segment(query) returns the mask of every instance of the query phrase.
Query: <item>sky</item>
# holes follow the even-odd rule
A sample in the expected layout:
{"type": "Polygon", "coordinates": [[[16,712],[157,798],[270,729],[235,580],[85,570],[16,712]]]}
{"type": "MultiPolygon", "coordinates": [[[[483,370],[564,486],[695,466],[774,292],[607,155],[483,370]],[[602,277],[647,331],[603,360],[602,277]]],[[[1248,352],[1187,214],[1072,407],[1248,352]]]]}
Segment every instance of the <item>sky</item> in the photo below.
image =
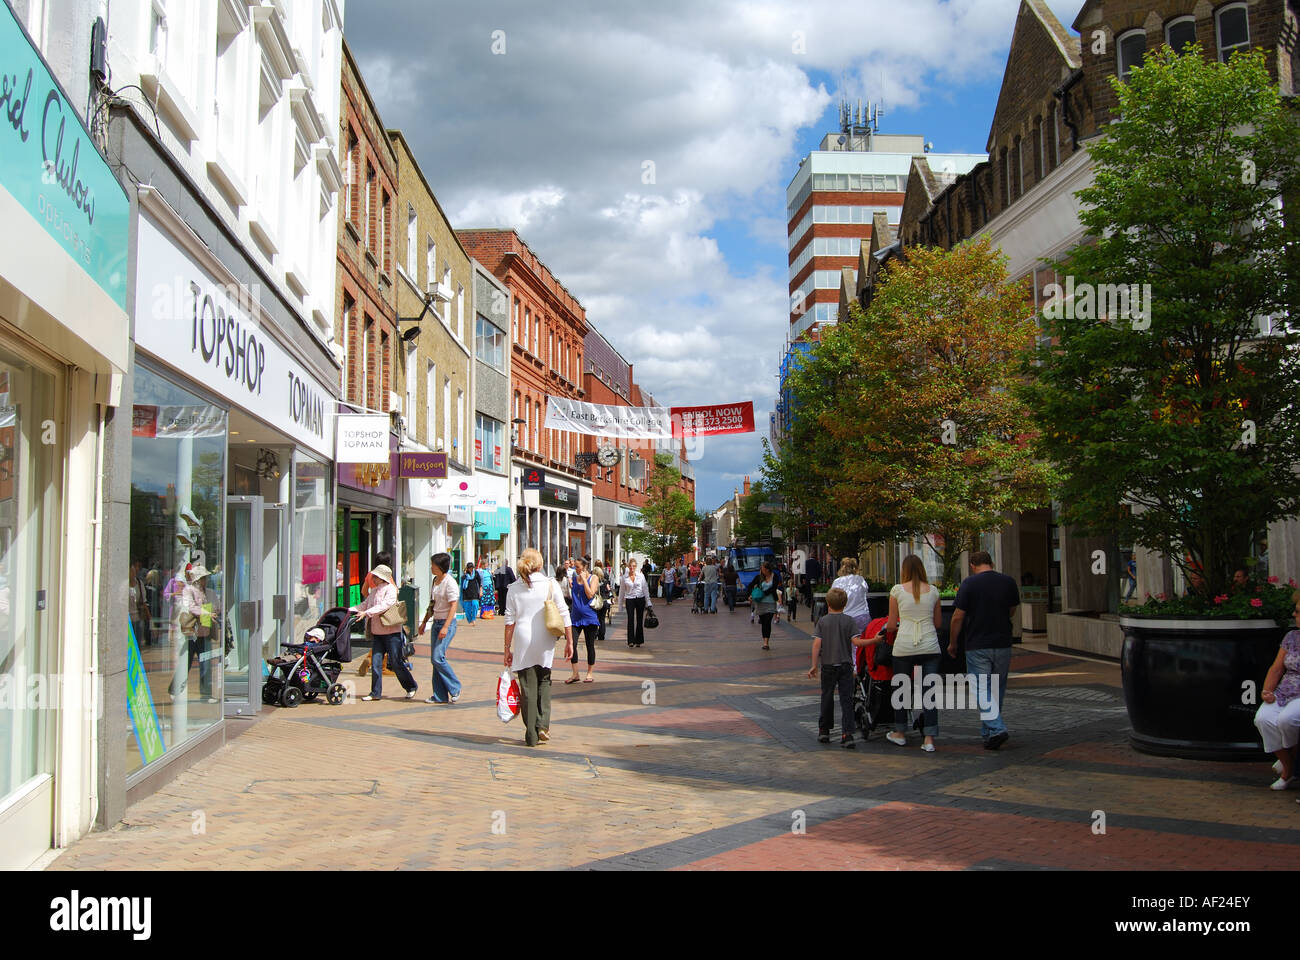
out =
{"type": "MultiPolygon", "coordinates": [[[[344,32],[386,127],[402,129],[453,227],[513,227],[584,306],[589,319],[633,365],[635,380],[664,406],[754,401],[757,433],[705,440],[693,451],[698,509],[714,509],[749,475],[758,478],[789,317],[785,191],[802,158],[837,126],[839,99],[884,101],[881,133],[923,135],[936,152],[984,152],[1020,0],[658,0],[567,0],[558,4],[516,0],[348,0],[344,32]]],[[[1048,0],[1067,29],[1082,0],[1048,0]]]]}

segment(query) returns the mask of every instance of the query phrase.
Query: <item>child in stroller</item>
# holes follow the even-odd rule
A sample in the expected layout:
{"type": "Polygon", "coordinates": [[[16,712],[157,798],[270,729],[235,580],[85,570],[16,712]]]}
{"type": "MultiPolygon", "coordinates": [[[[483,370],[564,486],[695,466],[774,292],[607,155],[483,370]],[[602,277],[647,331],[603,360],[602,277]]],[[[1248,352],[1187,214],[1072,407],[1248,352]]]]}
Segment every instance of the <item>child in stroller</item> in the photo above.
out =
{"type": "Polygon", "coordinates": [[[874,729],[893,720],[893,709],[890,702],[890,694],[893,671],[889,664],[892,641],[883,633],[888,618],[882,617],[871,620],[861,633],[861,637],[876,638],[875,642],[856,648],[856,676],[854,696],[854,712],[857,729],[861,731],[863,739],[867,740],[874,729]]]}
{"type": "Polygon", "coordinates": [[[308,630],[302,644],[281,644],[287,654],[267,660],[270,671],[264,682],[262,695],[263,703],[292,707],[304,700],[312,703],[323,692],[329,705],[343,704],[347,694],[346,688],[338,680],[343,664],[351,661],[351,632],[353,619],[346,608],[339,607],[326,612],[313,628],[308,630]]]}

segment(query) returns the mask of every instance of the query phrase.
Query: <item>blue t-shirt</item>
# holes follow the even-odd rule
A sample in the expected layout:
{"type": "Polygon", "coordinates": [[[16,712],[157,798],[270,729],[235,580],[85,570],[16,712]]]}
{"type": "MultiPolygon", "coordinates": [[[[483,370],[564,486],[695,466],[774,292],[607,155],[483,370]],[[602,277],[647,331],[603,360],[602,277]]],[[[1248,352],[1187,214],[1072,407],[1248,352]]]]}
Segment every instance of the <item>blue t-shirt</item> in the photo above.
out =
{"type": "Polygon", "coordinates": [[[573,626],[598,625],[600,621],[597,612],[592,609],[584,587],[576,571],[570,578],[572,603],[571,614],[571,622],[573,626]]]}

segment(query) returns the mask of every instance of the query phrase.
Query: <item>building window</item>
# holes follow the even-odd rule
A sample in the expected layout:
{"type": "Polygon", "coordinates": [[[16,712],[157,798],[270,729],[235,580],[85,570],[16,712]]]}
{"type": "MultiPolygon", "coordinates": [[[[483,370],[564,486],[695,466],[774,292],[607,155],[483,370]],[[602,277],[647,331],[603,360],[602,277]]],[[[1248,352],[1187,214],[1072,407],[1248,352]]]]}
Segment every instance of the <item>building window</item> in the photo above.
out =
{"type": "Polygon", "coordinates": [[[505,368],[505,333],[480,314],[476,314],[475,352],[478,359],[503,372],[505,368]]]}
{"type": "Polygon", "coordinates": [[[437,370],[435,361],[427,361],[426,372],[426,417],[424,427],[423,437],[426,444],[430,444],[433,437],[437,421],[436,414],[437,370]]]}
{"type": "Polygon", "coordinates": [[[541,436],[542,430],[541,426],[542,420],[542,413],[540,401],[534,401],[534,429],[536,434],[534,445],[534,451],[539,454],[541,453],[541,436]]]}
{"type": "Polygon", "coordinates": [[[456,301],[456,335],[463,343],[465,339],[464,304],[465,299],[463,286],[457,284],[456,301]]]}
{"type": "Polygon", "coordinates": [[[449,377],[444,377],[442,395],[443,417],[442,431],[440,439],[446,447],[450,447],[453,437],[451,417],[451,382],[449,377]]]}
{"type": "Polygon", "coordinates": [[[353,299],[344,292],[341,331],[341,345],[342,349],[341,376],[342,396],[348,400],[354,400],[354,395],[352,386],[349,380],[349,342],[351,338],[352,323],[355,306],[353,299]]]}
{"type": "Polygon", "coordinates": [[[355,134],[349,126],[346,159],[346,188],[347,192],[346,203],[347,218],[355,225],[358,220],[358,188],[359,166],[357,160],[359,142],[355,134]]]}
{"type": "Polygon", "coordinates": [[[1174,19],[1166,25],[1165,34],[1167,44],[1176,52],[1181,53],[1184,48],[1196,42],[1196,33],[1195,18],[1191,16],[1185,16],[1174,19]]]}
{"type": "Polygon", "coordinates": [[[1059,124],[1060,114],[1060,104],[1055,102],[1052,104],[1051,157],[1052,168],[1055,169],[1060,163],[1059,147],[1060,141],[1060,128],[1059,124]]]}
{"type": "Polygon", "coordinates": [[[517,300],[514,303],[512,319],[513,343],[519,343],[519,332],[520,328],[519,317],[520,306],[517,300]]]}
{"type": "Polygon", "coordinates": [[[367,163],[366,181],[364,193],[364,201],[365,205],[363,231],[363,241],[368,249],[373,249],[375,244],[375,227],[373,221],[373,212],[376,201],[376,176],[374,168],[367,163]]]}
{"type": "Polygon", "coordinates": [[[404,413],[407,420],[407,433],[413,437],[416,433],[417,368],[417,355],[416,348],[412,345],[408,345],[406,350],[405,367],[404,371],[406,394],[406,403],[404,413]]]}
{"type": "Polygon", "coordinates": [[[1146,35],[1143,29],[1135,29],[1122,34],[1117,40],[1117,71],[1121,80],[1127,80],[1128,75],[1132,68],[1141,65],[1143,57],[1146,51],[1146,35]]]}
{"type": "Polygon", "coordinates": [[[540,358],[541,322],[539,317],[534,317],[533,322],[532,349],[532,353],[540,358]]]}
{"type": "Polygon", "coordinates": [[[1006,148],[1002,148],[1001,155],[1002,193],[1003,207],[1010,206],[1010,163],[1009,152],[1006,148]]]}
{"type": "Polygon", "coordinates": [[[379,398],[380,402],[377,407],[386,413],[390,411],[389,395],[392,382],[391,365],[390,337],[386,330],[380,332],[380,343],[381,353],[379,366],[380,370],[379,398]]]}
{"type": "Polygon", "coordinates": [[[456,438],[457,459],[463,463],[467,462],[467,454],[464,449],[465,427],[466,422],[465,415],[464,391],[457,389],[456,422],[455,426],[456,438]]]}
{"type": "Polygon", "coordinates": [[[426,236],[426,270],[425,283],[429,288],[436,282],[436,266],[437,262],[436,249],[436,244],[434,240],[431,236],[426,236]]]}
{"type": "Polygon", "coordinates": [[[1033,166],[1035,183],[1040,182],[1044,175],[1043,124],[1041,116],[1035,118],[1033,126],[1033,166]]]}
{"type": "Polygon", "coordinates": [[[392,241],[389,235],[389,227],[391,212],[391,200],[387,190],[382,190],[381,195],[382,199],[379,212],[380,219],[379,226],[379,259],[381,267],[386,273],[392,270],[392,241]]]}
{"type": "Polygon", "coordinates": [[[1024,190],[1023,177],[1023,166],[1022,143],[1021,138],[1017,135],[1014,141],[1013,159],[1014,167],[1014,197],[1018,199],[1022,195],[1024,190]]]}
{"type": "Polygon", "coordinates": [[[504,466],[505,425],[499,421],[476,412],[475,419],[475,466],[496,471],[502,470],[504,466]]]}
{"type": "Polygon", "coordinates": [[[418,284],[417,262],[418,230],[418,220],[416,212],[413,206],[408,204],[407,245],[407,257],[406,270],[411,280],[418,284]]]}
{"type": "Polygon", "coordinates": [[[360,365],[359,395],[361,404],[366,407],[373,407],[371,391],[372,382],[371,345],[373,319],[367,316],[364,320],[363,331],[361,342],[362,355],[360,365]]]}
{"type": "Polygon", "coordinates": [[[1217,12],[1216,17],[1218,54],[1221,61],[1226,62],[1234,51],[1249,49],[1249,33],[1247,7],[1243,2],[1225,7],[1217,12]]]}

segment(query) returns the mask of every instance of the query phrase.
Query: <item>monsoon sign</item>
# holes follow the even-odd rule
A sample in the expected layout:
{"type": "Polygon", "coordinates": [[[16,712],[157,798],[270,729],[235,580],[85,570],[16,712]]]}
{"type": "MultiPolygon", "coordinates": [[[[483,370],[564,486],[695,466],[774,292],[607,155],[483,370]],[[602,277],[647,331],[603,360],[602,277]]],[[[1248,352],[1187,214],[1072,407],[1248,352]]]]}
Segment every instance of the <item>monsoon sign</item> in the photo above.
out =
{"type": "Polygon", "coordinates": [[[7,3],[0,5],[0,185],[59,243],[85,273],[124,311],[126,307],[126,281],[129,204],[125,193],[91,139],[77,114],[7,3]]]}

